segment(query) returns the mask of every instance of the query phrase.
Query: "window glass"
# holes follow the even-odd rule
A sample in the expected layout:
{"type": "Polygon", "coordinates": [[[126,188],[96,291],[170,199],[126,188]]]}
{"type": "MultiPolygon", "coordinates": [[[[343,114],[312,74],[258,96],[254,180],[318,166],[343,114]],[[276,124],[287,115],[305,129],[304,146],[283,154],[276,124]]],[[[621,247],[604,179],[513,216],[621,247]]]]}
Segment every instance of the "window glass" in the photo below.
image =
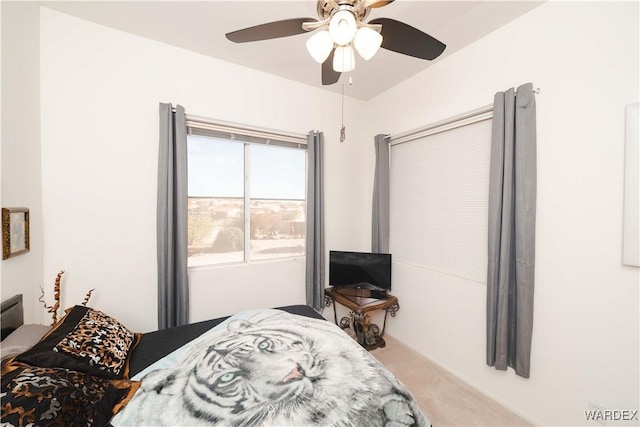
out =
{"type": "Polygon", "coordinates": [[[305,203],[306,150],[300,149],[202,136],[188,135],[188,176],[189,266],[242,262],[305,255],[305,203]],[[245,221],[245,205],[249,206],[250,217],[245,221]],[[245,163],[249,171],[245,175],[245,163]],[[246,245],[249,241],[248,251],[246,245]]]}
{"type": "Polygon", "coordinates": [[[251,240],[250,255],[251,259],[263,259],[303,255],[305,250],[305,178],[306,152],[298,149],[255,144],[251,146],[250,162],[251,166],[250,174],[251,180],[250,222],[251,240]]]}
{"type": "Polygon", "coordinates": [[[244,189],[244,163],[243,144],[233,141],[189,135],[187,144],[188,148],[188,192],[190,197],[243,197],[244,189]]]}
{"type": "Polygon", "coordinates": [[[250,156],[251,199],[276,199],[303,200],[305,196],[306,151],[299,149],[255,144],[250,146],[251,152],[250,156]]]}

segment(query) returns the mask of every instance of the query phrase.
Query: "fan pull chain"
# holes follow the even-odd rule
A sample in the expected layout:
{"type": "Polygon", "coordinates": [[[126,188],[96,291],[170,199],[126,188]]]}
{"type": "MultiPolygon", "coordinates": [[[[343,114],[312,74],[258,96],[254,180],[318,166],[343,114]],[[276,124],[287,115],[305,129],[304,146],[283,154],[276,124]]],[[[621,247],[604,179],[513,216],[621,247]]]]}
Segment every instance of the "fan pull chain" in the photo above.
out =
{"type": "Polygon", "coordinates": [[[346,130],[344,124],[344,82],[342,85],[342,99],[341,97],[342,105],[341,118],[342,124],[341,122],[340,137],[340,142],[342,143],[344,142],[346,137],[345,132],[346,130]]]}

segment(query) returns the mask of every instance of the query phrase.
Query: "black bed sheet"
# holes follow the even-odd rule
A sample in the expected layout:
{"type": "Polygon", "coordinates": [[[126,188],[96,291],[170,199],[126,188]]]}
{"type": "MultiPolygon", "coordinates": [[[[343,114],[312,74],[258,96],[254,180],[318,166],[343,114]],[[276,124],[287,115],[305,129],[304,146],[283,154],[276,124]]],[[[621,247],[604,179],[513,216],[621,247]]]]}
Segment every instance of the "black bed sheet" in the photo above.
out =
{"type": "MultiPolygon", "coordinates": [[[[143,334],[139,343],[133,353],[130,362],[130,378],[143,370],[148,366],[206,332],[231,316],[227,316],[219,318],[143,334]]],[[[291,305],[293,306],[278,307],[278,309],[294,314],[313,318],[324,319],[321,315],[316,312],[313,308],[305,305],[291,305]]]]}

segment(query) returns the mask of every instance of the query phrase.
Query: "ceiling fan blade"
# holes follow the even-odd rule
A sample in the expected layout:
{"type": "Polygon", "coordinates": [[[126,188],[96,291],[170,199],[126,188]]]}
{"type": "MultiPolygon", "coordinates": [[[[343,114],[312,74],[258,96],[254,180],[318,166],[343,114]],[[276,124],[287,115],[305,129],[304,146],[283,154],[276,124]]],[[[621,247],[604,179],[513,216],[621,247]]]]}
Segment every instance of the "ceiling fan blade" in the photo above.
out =
{"type": "Polygon", "coordinates": [[[427,60],[432,60],[438,57],[445,49],[446,45],[429,35],[405,23],[388,18],[378,18],[369,22],[369,24],[381,24],[382,28],[381,32],[383,39],[381,47],[395,52],[427,60]]]}
{"type": "Polygon", "coordinates": [[[277,38],[291,36],[308,32],[302,28],[302,24],[306,22],[317,22],[316,18],[294,18],[290,19],[267,23],[227,33],[226,36],[230,41],[238,43],[250,42],[277,38]]]}
{"type": "Polygon", "coordinates": [[[363,8],[369,7],[372,8],[379,8],[387,5],[393,2],[395,0],[365,0],[363,8]]]}
{"type": "Polygon", "coordinates": [[[341,76],[341,72],[336,72],[333,68],[333,61],[335,50],[334,48],[330,54],[328,58],[323,62],[322,67],[322,85],[331,85],[337,82],[341,76]]]}

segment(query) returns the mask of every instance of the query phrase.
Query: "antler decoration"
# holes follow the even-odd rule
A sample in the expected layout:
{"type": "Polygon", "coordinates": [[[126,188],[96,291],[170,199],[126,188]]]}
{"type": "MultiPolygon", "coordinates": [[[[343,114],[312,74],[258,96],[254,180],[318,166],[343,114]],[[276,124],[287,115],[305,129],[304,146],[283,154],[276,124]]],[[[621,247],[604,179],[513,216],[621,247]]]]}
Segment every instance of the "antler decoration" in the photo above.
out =
{"type": "Polygon", "coordinates": [[[92,290],[89,290],[85,296],[85,297],[82,303],[83,306],[86,306],[92,294],[95,289],[90,289],[92,290]]]}
{"type": "Polygon", "coordinates": [[[58,274],[55,281],[54,288],[54,299],[55,303],[53,307],[52,306],[53,312],[52,311],[53,316],[53,323],[55,324],[57,321],[57,313],[60,306],[60,288],[61,278],[64,273],[64,270],[61,270],[58,274]]]}
{"type": "MultiPolygon", "coordinates": [[[[61,287],[61,280],[64,270],[61,270],[56,277],[54,285],[54,300],[55,302],[53,306],[47,305],[44,300],[45,294],[44,289],[40,286],[41,294],[37,301],[42,302],[47,312],[52,314],[52,318],[53,320],[52,325],[56,323],[58,319],[58,311],[60,307],[61,287]]],[[[90,289],[85,296],[82,305],[86,306],[94,290],[95,289],[90,289]]]]}
{"type": "Polygon", "coordinates": [[[45,301],[44,300],[45,293],[43,288],[41,285],[40,290],[41,288],[41,294],[39,298],[38,297],[38,301],[42,302],[44,307],[47,311],[49,313],[54,313],[53,316],[54,320],[52,324],[56,323],[56,316],[55,311],[52,306],[47,305],[45,301]]]}

